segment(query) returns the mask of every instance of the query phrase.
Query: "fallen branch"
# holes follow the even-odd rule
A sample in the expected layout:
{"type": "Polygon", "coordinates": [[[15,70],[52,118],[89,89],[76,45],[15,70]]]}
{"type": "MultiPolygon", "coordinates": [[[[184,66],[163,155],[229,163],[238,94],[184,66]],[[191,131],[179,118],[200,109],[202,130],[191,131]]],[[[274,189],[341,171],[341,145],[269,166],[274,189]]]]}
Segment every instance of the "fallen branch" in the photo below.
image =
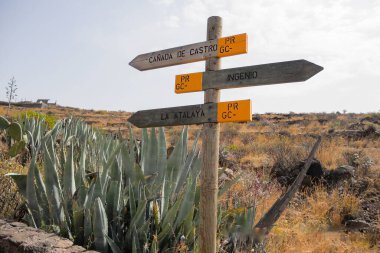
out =
{"type": "Polygon", "coordinates": [[[304,178],[305,178],[307,172],[311,164],[317,150],[321,142],[321,137],[319,136],[311,151],[303,168],[293,183],[282,197],[279,198],[269,210],[260,220],[255,226],[255,228],[262,229],[267,233],[270,231],[283,212],[286,208],[288,204],[300,187],[304,178]]]}

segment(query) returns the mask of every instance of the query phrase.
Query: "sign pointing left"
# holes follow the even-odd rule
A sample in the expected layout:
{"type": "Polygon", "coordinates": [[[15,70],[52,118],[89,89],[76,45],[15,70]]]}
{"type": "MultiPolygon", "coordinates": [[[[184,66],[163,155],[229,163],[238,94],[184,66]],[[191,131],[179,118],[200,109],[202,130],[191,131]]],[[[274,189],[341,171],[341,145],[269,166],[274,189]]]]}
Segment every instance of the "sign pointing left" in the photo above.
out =
{"type": "Polygon", "coordinates": [[[252,120],[251,101],[249,100],[238,100],[240,101],[235,101],[194,105],[148,110],[138,111],[131,116],[128,120],[129,122],[137,127],[142,128],[162,126],[167,126],[186,125],[206,123],[227,122],[244,122],[252,120]]]}
{"type": "Polygon", "coordinates": [[[133,67],[141,71],[159,68],[205,60],[214,57],[223,57],[246,53],[247,53],[247,35],[246,33],[240,34],[207,41],[163,50],[139,55],[134,58],[129,64],[133,67]]]}

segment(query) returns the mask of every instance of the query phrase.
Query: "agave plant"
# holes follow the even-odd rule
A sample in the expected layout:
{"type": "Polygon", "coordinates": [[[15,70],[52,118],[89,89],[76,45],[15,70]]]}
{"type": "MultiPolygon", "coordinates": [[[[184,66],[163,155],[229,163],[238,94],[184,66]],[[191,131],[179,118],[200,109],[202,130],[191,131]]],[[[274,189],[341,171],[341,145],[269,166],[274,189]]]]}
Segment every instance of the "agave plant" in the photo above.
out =
{"type": "Polygon", "coordinates": [[[192,251],[196,246],[196,228],[198,221],[199,186],[198,179],[200,168],[199,152],[196,138],[190,150],[188,150],[188,129],[184,128],[171,155],[167,158],[166,143],[164,129],[143,130],[141,144],[135,138],[130,128],[130,140],[117,140],[89,127],[81,121],[74,119],[67,119],[56,124],[54,128],[45,133],[33,121],[23,124],[32,142],[32,157],[27,175],[10,174],[17,183],[21,193],[25,197],[28,213],[25,219],[33,226],[43,228],[53,228],[62,235],[72,239],[78,244],[104,252],[108,251],[109,246],[116,252],[166,252],[185,242],[187,249],[192,251]]]}
{"type": "MultiPolygon", "coordinates": [[[[77,244],[103,252],[148,252],[197,252],[197,235],[196,231],[198,223],[200,154],[197,145],[199,134],[188,151],[188,129],[184,127],[171,155],[167,157],[166,142],[164,129],[143,129],[141,142],[137,141],[130,127],[128,140],[116,139],[88,126],[80,120],[70,118],[59,122],[49,131],[37,120],[24,121],[22,129],[27,135],[32,156],[27,175],[9,174],[17,183],[20,193],[24,196],[28,212],[25,219],[31,226],[53,230],[72,240],[77,244]]],[[[255,228],[271,228],[298,187],[310,164],[306,164],[295,186],[291,186],[290,193],[284,195],[256,225],[254,225],[255,210],[254,205],[250,208],[239,208],[233,213],[219,209],[219,236],[226,239],[221,248],[232,243],[229,252],[248,247],[255,243],[255,228]]],[[[238,177],[218,190],[222,194],[239,178],[238,177]]]]}

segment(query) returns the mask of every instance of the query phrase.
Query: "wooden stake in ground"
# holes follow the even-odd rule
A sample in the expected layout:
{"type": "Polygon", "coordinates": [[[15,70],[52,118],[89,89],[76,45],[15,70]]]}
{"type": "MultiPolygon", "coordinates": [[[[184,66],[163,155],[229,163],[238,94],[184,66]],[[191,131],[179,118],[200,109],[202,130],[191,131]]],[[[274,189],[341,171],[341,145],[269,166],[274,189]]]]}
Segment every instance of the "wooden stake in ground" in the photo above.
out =
{"type": "MultiPolygon", "coordinates": [[[[203,128],[202,155],[201,186],[200,195],[200,225],[199,229],[200,241],[200,253],[215,253],[216,251],[217,240],[216,236],[217,228],[217,207],[218,175],[219,145],[220,125],[219,123],[204,123],[203,128]]],[[[222,17],[213,16],[208,19],[207,26],[207,40],[213,40],[221,37],[222,33],[222,17]]],[[[205,91],[204,98],[204,103],[218,103],[220,99],[220,91],[216,89],[210,89],[205,91]]],[[[214,57],[206,60],[206,72],[211,71],[220,70],[221,59],[214,57]]]]}

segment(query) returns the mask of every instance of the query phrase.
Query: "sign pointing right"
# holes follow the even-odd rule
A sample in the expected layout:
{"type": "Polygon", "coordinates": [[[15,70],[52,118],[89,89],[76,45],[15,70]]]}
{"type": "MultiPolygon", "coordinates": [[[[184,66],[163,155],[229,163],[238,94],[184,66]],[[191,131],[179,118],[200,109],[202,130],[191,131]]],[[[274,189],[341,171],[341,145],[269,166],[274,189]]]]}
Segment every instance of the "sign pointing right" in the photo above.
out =
{"type": "Polygon", "coordinates": [[[293,60],[295,61],[290,61],[243,67],[214,71],[177,75],[175,81],[175,93],[183,93],[199,91],[210,89],[223,89],[265,85],[285,83],[305,81],[324,69],[320,66],[305,60],[293,60]]]}

